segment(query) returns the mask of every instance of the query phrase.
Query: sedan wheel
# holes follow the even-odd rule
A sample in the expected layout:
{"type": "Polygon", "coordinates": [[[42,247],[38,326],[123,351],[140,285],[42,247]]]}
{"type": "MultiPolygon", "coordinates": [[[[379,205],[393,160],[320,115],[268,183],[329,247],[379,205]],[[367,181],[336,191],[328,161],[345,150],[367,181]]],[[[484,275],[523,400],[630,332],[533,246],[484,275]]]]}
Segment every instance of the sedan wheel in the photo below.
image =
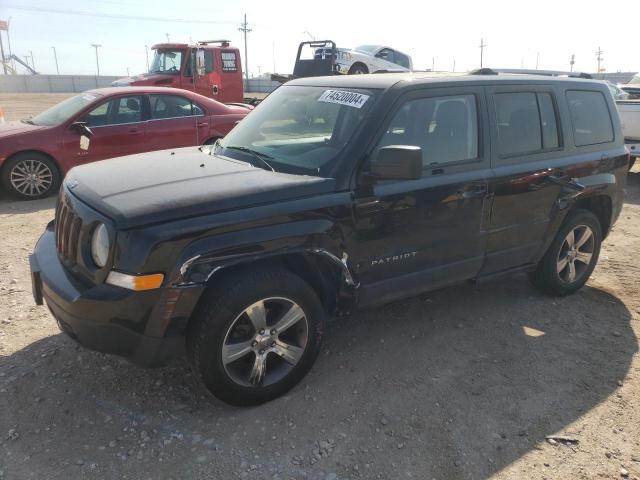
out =
{"type": "Polygon", "coordinates": [[[26,159],[18,162],[10,171],[9,177],[12,186],[14,190],[22,195],[29,197],[38,197],[46,193],[52,187],[54,178],[52,170],[42,161],[35,159],[26,159]]]}
{"type": "Polygon", "coordinates": [[[54,160],[43,154],[36,152],[25,152],[14,155],[5,162],[1,171],[1,179],[3,188],[9,193],[16,197],[26,200],[32,200],[42,198],[56,192],[59,186],[61,178],[60,172],[54,160]]]}

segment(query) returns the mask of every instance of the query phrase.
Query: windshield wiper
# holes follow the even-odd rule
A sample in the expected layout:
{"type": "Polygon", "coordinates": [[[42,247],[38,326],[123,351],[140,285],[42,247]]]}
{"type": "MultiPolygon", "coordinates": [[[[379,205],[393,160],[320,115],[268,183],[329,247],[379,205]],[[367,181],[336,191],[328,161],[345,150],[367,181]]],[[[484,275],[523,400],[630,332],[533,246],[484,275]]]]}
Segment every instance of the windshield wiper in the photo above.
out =
{"type": "Polygon", "coordinates": [[[21,119],[21,122],[27,124],[35,125],[35,123],[30,119],[21,119]]]}
{"type": "MultiPolygon", "coordinates": [[[[273,159],[273,157],[263,153],[244,146],[223,146],[223,148],[228,149],[240,151],[249,154],[260,161],[266,167],[273,172],[276,170],[270,165],[266,159],[273,159]]],[[[216,141],[216,146],[220,145],[216,141]]]]}

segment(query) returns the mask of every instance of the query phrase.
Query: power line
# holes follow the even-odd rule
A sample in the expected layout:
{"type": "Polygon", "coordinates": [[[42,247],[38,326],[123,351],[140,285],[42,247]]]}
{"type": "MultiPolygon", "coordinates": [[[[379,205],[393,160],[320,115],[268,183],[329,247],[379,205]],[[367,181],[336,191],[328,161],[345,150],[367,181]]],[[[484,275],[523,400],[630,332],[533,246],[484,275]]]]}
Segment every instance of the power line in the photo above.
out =
{"type": "Polygon", "coordinates": [[[114,14],[103,13],[50,8],[42,7],[38,7],[4,4],[2,8],[35,12],[59,14],[85,16],[103,18],[148,21],[176,23],[211,24],[221,24],[232,25],[236,22],[226,21],[214,21],[194,19],[168,18],[163,17],[141,16],[136,15],[114,14]]]}

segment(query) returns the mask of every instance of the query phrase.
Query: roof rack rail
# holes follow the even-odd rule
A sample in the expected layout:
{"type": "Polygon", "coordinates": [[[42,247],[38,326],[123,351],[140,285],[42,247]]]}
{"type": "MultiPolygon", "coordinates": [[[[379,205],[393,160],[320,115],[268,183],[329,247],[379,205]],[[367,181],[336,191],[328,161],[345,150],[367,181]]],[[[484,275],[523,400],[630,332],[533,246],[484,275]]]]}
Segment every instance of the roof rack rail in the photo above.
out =
{"type": "Polygon", "coordinates": [[[540,75],[543,76],[564,76],[574,78],[593,79],[592,75],[582,72],[573,72],[550,70],[514,69],[494,69],[484,67],[486,68],[477,69],[469,72],[470,75],[487,75],[510,74],[540,75]]]}
{"type": "Polygon", "coordinates": [[[230,40],[220,39],[216,40],[210,40],[198,41],[197,44],[200,45],[205,45],[217,43],[222,44],[220,45],[227,48],[230,44],[230,40]]]}

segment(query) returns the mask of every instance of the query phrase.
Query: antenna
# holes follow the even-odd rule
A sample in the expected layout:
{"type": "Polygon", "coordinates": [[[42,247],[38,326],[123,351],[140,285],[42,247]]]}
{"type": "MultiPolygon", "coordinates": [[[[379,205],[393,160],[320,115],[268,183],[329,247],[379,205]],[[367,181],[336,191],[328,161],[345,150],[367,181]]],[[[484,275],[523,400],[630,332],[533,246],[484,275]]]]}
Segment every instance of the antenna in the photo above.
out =
{"type": "Polygon", "coordinates": [[[481,42],[479,46],[480,50],[480,68],[483,68],[483,55],[484,49],[487,45],[484,42],[482,38],[481,37],[481,42]]]}

